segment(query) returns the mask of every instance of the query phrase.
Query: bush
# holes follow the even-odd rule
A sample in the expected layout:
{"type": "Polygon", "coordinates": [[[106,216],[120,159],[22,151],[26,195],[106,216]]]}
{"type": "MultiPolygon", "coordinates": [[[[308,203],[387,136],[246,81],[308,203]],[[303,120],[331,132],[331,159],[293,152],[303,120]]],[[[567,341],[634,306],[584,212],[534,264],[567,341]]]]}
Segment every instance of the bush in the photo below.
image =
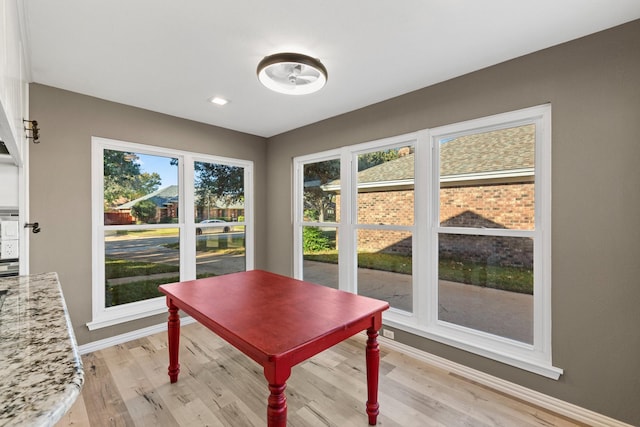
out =
{"type": "Polygon", "coordinates": [[[303,249],[304,253],[313,252],[317,252],[325,250],[331,249],[331,243],[329,238],[317,227],[305,227],[303,230],[303,249]]]}
{"type": "Polygon", "coordinates": [[[156,204],[149,200],[142,200],[134,205],[131,209],[132,215],[144,223],[150,223],[152,219],[155,219],[156,213],[156,204]]]}

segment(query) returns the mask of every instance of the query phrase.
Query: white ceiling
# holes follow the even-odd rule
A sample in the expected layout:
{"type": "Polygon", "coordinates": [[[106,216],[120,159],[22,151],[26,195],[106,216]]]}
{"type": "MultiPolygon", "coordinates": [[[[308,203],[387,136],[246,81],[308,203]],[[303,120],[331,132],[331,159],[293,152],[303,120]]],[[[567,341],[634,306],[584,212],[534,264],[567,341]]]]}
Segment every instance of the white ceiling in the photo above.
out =
{"type": "Polygon", "coordinates": [[[274,135],[375,103],[513,58],[640,18],[640,0],[547,0],[525,1],[502,0],[324,0],[313,2],[239,0],[24,0],[25,40],[31,81],[150,110],[266,137],[274,135]],[[303,53],[320,59],[328,70],[329,78],[326,87],[316,94],[301,96],[280,95],[265,88],[257,81],[256,66],[265,55],[289,51],[303,53]],[[228,98],[231,102],[222,108],[207,102],[213,95],[228,98]]]}

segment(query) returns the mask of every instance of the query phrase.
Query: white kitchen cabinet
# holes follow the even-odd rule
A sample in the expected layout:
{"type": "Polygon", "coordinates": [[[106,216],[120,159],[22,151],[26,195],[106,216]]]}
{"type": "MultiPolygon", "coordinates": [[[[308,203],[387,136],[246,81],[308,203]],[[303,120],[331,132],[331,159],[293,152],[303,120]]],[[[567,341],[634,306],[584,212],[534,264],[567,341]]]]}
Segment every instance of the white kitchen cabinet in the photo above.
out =
{"type": "Polygon", "coordinates": [[[19,171],[18,167],[10,163],[0,163],[0,211],[17,209],[19,205],[19,171]]]}
{"type": "Polygon", "coordinates": [[[5,163],[9,160],[21,168],[25,159],[24,151],[26,146],[23,119],[28,117],[28,86],[27,69],[24,54],[20,21],[23,5],[19,0],[0,0],[0,30],[0,138],[9,151],[9,155],[0,155],[0,162],[5,163]]]}
{"type": "MultiPolygon", "coordinates": [[[[28,168],[28,141],[23,120],[29,118],[28,108],[29,88],[28,58],[26,58],[24,44],[28,41],[23,30],[24,2],[20,0],[0,0],[0,139],[7,150],[0,150],[0,211],[19,211],[19,223],[28,223],[28,203],[29,193],[27,184],[28,168]]],[[[19,245],[20,251],[20,275],[28,274],[29,270],[28,256],[29,252],[29,240],[28,229],[20,227],[19,245]]]]}

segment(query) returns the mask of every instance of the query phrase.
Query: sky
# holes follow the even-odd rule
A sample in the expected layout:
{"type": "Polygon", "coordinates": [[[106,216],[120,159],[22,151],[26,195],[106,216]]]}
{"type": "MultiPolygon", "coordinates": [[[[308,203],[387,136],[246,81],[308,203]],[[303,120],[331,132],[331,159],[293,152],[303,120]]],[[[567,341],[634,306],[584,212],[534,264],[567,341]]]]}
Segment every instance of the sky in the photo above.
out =
{"type": "Polygon", "coordinates": [[[157,172],[161,177],[161,183],[160,188],[162,188],[171,185],[177,185],[178,181],[178,166],[176,165],[172,166],[170,163],[171,157],[165,157],[136,153],[139,157],[138,161],[141,166],[141,171],[150,173],[157,172]]]}

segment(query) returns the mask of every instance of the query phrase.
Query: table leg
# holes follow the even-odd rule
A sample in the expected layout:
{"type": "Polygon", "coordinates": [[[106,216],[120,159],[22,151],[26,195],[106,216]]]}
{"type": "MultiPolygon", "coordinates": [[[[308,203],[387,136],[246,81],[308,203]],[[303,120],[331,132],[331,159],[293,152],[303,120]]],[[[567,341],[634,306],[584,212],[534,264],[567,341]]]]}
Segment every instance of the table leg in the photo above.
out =
{"type": "Polygon", "coordinates": [[[366,405],[366,410],[369,420],[369,425],[376,425],[379,412],[378,393],[379,369],[379,345],[377,341],[378,331],[370,327],[367,331],[368,338],[366,348],[366,361],[367,377],[368,399],[366,405]]]}
{"type": "Polygon", "coordinates": [[[291,367],[284,362],[278,363],[273,362],[263,365],[265,378],[266,378],[270,392],[268,399],[267,412],[267,427],[286,427],[287,415],[286,395],[285,394],[286,382],[291,373],[291,367]]]}
{"type": "Polygon", "coordinates": [[[273,384],[269,384],[270,395],[268,398],[267,422],[268,427],[286,427],[287,414],[286,397],[284,391],[286,387],[286,384],[279,385],[273,384]]]}
{"type": "Polygon", "coordinates": [[[180,370],[179,359],[180,320],[178,313],[178,308],[172,304],[168,297],[168,302],[167,302],[169,310],[168,323],[168,337],[169,359],[168,375],[169,375],[171,384],[177,382],[180,370]]]}

